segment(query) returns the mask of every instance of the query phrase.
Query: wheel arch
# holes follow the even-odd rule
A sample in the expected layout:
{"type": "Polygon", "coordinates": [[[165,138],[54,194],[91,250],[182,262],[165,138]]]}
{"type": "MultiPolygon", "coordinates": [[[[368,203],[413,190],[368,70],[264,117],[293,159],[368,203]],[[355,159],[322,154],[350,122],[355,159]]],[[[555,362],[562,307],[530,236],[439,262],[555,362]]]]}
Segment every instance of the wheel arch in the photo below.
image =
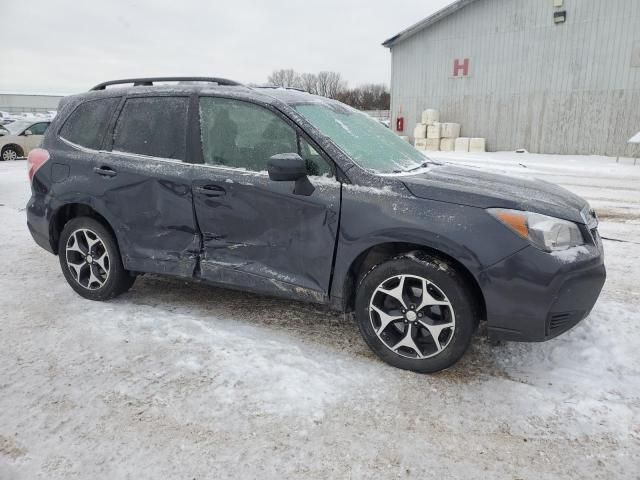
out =
{"type": "Polygon", "coordinates": [[[0,153],[5,151],[4,150],[10,147],[12,147],[17,152],[20,157],[24,157],[24,150],[19,144],[15,143],[8,143],[4,145],[3,145],[1,149],[0,148],[0,153]]]}
{"type": "Polygon", "coordinates": [[[408,242],[385,242],[368,247],[353,259],[348,269],[342,285],[342,311],[347,312],[354,311],[355,294],[357,286],[365,274],[376,265],[393,258],[416,251],[422,252],[429,257],[448,263],[462,276],[472,292],[481,320],[486,320],[486,306],[485,299],[478,281],[469,268],[452,256],[442,251],[426,245],[408,242]]]}
{"type": "Polygon", "coordinates": [[[107,218],[90,205],[83,203],[68,203],[59,207],[53,215],[49,225],[50,233],[49,231],[50,244],[55,255],[58,254],[58,244],[61,232],[66,224],[74,218],[85,216],[93,219],[101,223],[104,227],[108,229],[115,239],[119,250],[120,246],[118,235],[107,218]]]}

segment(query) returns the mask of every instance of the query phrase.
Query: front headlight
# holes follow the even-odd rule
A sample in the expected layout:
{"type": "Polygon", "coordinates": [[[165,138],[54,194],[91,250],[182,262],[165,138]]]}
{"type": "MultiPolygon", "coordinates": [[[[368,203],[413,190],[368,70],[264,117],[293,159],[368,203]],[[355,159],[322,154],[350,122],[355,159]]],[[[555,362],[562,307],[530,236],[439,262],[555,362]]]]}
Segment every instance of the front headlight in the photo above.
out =
{"type": "Polygon", "coordinates": [[[524,211],[505,209],[493,208],[487,210],[491,215],[522,237],[530,241],[535,247],[548,252],[562,250],[584,244],[584,239],[578,225],[572,222],[536,213],[524,211]]]}

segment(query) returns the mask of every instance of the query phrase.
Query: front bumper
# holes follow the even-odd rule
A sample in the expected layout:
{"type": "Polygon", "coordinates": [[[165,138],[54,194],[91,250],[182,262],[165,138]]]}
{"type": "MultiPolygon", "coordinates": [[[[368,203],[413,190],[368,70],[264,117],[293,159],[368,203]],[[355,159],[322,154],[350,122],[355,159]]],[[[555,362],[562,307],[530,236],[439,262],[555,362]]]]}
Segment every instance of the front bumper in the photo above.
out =
{"type": "Polygon", "coordinates": [[[489,335],[493,340],[532,341],[545,341],[557,336],[573,327],[587,316],[593,308],[605,282],[606,274],[601,239],[595,234],[594,243],[579,249],[574,259],[569,256],[557,257],[529,246],[483,271],[480,276],[480,285],[485,298],[489,335]]]}

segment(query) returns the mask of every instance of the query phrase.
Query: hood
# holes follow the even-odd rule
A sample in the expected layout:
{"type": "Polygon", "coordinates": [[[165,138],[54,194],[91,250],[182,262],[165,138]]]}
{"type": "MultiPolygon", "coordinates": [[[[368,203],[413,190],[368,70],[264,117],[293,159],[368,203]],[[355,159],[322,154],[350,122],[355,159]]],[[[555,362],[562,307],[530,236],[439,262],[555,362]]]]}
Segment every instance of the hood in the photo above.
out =
{"type": "Polygon", "coordinates": [[[581,213],[588,204],[584,199],[557,185],[539,179],[491,173],[474,168],[467,168],[444,164],[432,166],[425,172],[399,178],[413,195],[420,198],[460,204],[482,208],[505,208],[530,211],[580,223],[585,223],[581,213]]]}

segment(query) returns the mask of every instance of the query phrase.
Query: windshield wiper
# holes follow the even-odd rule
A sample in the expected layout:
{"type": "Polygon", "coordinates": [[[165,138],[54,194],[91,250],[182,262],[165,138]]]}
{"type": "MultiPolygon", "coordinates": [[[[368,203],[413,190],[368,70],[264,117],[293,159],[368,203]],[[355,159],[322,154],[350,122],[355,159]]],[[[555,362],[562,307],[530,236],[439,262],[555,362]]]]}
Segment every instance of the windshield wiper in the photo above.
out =
{"type": "Polygon", "coordinates": [[[436,162],[429,161],[425,161],[418,165],[418,166],[403,170],[398,170],[400,169],[393,170],[393,173],[404,173],[414,171],[423,168],[427,167],[430,163],[431,164],[436,162]]]}

